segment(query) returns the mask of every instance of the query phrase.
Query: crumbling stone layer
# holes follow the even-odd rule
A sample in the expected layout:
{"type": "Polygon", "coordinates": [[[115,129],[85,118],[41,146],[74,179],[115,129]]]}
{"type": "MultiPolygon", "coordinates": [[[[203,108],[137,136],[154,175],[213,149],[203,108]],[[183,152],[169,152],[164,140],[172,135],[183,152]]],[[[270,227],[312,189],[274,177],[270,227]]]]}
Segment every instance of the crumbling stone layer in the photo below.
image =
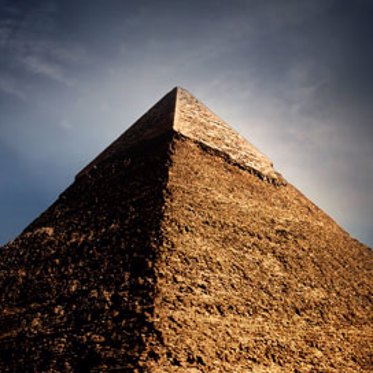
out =
{"type": "Polygon", "coordinates": [[[75,181],[46,212],[37,219],[14,241],[0,249],[0,372],[102,372],[106,371],[164,373],[249,372],[338,373],[372,372],[373,368],[372,343],[372,281],[373,255],[370,249],[352,238],[330,218],[278,174],[266,158],[236,137],[219,122],[214,133],[214,115],[187,93],[178,89],[171,92],[77,176],[75,181]],[[198,138],[197,124],[201,123],[201,136],[198,138]]]}
{"type": "Polygon", "coordinates": [[[156,328],[161,332],[164,344],[155,346],[159,360],[148,364],[157,372],[371,372],[373,367],[372,342],[372,251],[353,239],[332,220],[291,185],[277,186],[263,181],[255,175],[230,164],[216,154],[208,154],[204,148],[177,135],[173,143],[165,210],[161,228],[165,238],[157,266],[157,289],[155,303],[156,328]]]}

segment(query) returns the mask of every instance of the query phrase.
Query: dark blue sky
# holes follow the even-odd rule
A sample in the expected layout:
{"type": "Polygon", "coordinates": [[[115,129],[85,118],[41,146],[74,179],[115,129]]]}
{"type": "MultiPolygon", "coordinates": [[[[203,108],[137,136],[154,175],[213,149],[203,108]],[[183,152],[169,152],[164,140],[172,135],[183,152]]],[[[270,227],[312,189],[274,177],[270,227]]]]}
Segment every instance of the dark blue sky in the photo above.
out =
{"type": "Polygon", "coordinates": [[[373,2],[369,0],[330,0],[164,1],[89,0],[0,1],[0,244],[13,238],[57,198],[72,181],[78,171],[131,124],[164,94],[177,85],[187,88],[271,158],[280,172],[355,237],[373,247],[373,146],[373,70],[373,2]]]}

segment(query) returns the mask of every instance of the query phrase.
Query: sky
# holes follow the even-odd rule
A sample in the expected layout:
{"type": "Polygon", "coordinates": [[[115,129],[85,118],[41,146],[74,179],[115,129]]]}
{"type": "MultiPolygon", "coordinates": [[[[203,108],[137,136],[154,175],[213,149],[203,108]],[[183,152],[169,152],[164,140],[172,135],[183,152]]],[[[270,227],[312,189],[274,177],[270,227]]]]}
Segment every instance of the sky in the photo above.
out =
{"type": "Polygon", "coordinates": [[[166,93],[177,85],[187,89],[274,161],[275,168],[354,237],[373,248],[373,2],[369,0],[194,0],[185,1],[172,0],[82,0],[16,1],[0,0],[0,245],[14,238],[58,197],[82,168],[166,93]]]}

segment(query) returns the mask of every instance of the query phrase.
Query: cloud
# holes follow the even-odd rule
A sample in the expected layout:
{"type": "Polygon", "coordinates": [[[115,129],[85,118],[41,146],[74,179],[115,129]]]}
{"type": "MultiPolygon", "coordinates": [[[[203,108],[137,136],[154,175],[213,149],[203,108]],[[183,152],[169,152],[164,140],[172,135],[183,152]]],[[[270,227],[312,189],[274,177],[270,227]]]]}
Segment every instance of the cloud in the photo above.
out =
{"type": "MultiPolygon", "coordinates": [[[[17,6],[9,3],[4,9],[0,22],[0,51],[2,51],[3,57],[0,64],[15,76],[21,76],[20,72],[40,75],[47,79],[72,87],[76,82],[72,75],[73,67],[89,64],[91,60],[88,55],[85,49],[75,42],[67,42],[58,36],[58,28],[55,21],[58,17],[58,9],[55,2],[41,3],[32,7],[17,8],[17,6]]],[[[3,83],[3,90],[10,88],[3,83]]]]}
{"type": "Polygon", "coordinates": [[[64,84],[67,86],[74,86],[74,81],[65,74],[61,65],[48,61],[42,57],[38,56],[29,55],[20,59],[21,63],[32,73],[42,75],[48,78],[64,84]]]}
{"type": "Polygon", "coordinates": [[[0,91],[1,91],[7,94],[12,95],[18,98],[18,99],[25,100],[27,99],[27,95],[25,93],[21,88],[17,82],[13,77],[4,74],[0,74],[0,91]]]}
{"type": "Polygon", "coordinates": [[[69,120],[64,119],[60,121],[59,126],[65,130],[69,130],[73,129],[73,125],[72,124],[69,120]]]}

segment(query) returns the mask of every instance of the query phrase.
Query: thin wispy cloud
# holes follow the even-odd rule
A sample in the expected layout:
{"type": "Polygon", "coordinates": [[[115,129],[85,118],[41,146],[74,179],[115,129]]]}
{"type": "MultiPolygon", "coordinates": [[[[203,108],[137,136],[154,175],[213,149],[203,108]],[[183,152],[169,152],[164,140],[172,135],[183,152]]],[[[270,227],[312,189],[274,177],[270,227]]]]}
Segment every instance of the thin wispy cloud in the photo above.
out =
{"type": "Polygon", "coordinates": [[[83,47],[73,42],[67,42],[56,37],[58,31],[56,23],[57,17],[57,7],[55,2],[50,2],[46,3],[40,3],[34,7],[30,7],[28,11],[22,11],[14,5],[8,4],[3,10],[3,14],[0,20],[0,47],[6,55],[2,60],[2,64],[6,66],[9,72],[16,76],[20,69],[27,73],[40,75],[41,77],[61,83],[67,86],[73,86],[76,81],[70,71],[74,71],[74,67],[88,64],[90,59],[83,47]]]}
{"type": "Polygon", "coordinates": [[[73,79],[69,78],[63,70],[62,66],[51,62],[44,59],[39,56],[29,55],[23,58],[22,58],[20,62],[25,65],[25,66],[29,72],[42,75],[48,78],[64,84],[68,86],[73,86],[74,84],[73,79]]]}
{"type": "Polygon", "coordinates": [[[18,98],[18,99],[25,100],[27,99],[26,95],[17,82],[17,81],[10,76],[4,74],[0,74],[0,91],[7,94],[12,95],[18,98]]]}

